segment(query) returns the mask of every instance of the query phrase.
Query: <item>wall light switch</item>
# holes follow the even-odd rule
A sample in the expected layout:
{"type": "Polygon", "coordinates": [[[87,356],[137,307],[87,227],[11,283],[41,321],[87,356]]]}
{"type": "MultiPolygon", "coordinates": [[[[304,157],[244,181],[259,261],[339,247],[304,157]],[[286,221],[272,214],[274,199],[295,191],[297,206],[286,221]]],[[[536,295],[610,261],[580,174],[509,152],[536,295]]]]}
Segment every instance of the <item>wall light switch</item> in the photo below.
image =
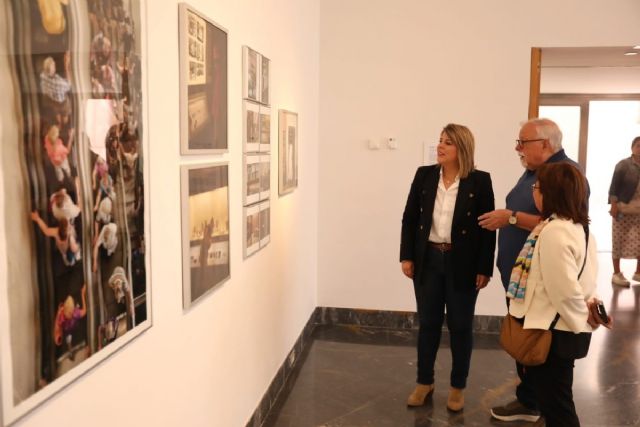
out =
{"type": "Polygon", "coordinates": [[[392,138],[388,138],[387,144],[389,149],[393,149],[394,150],[398,148],[398,143],[396,139],[397,138],[390,137],[392,138]]]}

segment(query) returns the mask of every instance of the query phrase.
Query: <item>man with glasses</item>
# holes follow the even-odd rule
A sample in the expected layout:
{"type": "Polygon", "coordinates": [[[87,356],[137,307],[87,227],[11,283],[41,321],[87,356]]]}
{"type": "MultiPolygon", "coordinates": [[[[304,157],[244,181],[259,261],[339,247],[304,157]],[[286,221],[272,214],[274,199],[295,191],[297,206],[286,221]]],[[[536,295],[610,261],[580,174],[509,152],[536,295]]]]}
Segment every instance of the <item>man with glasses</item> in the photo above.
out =
{"type": "MultiPolygon", "coordinates": [[[[506,198],[506,208],[494,210],[479,217],[479,225],[491,231],[499,229],[497,265],[506,292],[514,263],[530,232],[542,218],[535,206],[532,191],[536,181],[536,170],[545,163],[570,162],[580,169],[576,162],[568,158],[562,147],[562,133],[557,124],[549,119],[540,119],[536,118],[528,121],[522,125],[515,147],[521,162],[526,169],[506,198]]],[[[527,376],[523,366],[516,362],[517,372],[521,381],[516,390],[516,399],[509,404],[491,409],[491,414],[494,418],[504,421],[537,421],[540,417],[531,380],[527,376]]]]}

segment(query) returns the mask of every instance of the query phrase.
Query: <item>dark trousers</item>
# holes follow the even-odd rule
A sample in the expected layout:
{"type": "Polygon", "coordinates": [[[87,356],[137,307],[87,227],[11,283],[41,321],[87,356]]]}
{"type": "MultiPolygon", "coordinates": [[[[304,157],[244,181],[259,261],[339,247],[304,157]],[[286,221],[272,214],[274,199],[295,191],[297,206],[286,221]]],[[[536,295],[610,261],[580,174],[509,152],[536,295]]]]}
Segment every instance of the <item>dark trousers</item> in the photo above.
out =
{"type": "Polygon", "coordinates": [[[434,380],[434,367],[441,336],[445,307],[447,312],[447,324],[450,334],[450,342],[452,357],[452,368],[450,378],[450,386],[457,388],[465,388],[468,375],[473,344],[473,333],[472,328],[477,292],[473,283],[465,284],[465,289],[457,289],[454,285],[452,265],[450,252],[441,252],[435,248],[429,248],[426,265],[419,283],[414,282],[414,288],[416,297],[419,322],[418,344],[417,348],[418,358],[418,368],[417,383],[422,384],[432,384],[434,380]]]}
{"type": "Polygon", "coordinates": [[[572,392],[574,359],[567,359],[559,357],[552,350],[544,364],[527,368],[541,414],[545,417],[546,427],[579,427],[580,423],[575,408],[572,392]]]}

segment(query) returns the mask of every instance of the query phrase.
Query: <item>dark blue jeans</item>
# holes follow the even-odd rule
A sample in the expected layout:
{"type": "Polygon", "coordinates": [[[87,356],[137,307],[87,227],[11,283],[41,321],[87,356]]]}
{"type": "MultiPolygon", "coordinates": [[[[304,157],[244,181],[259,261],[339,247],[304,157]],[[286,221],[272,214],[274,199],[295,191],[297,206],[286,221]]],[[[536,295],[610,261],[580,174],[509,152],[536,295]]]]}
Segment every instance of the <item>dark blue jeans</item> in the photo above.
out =
{"type": "Polygon", "coordinates": [[[450,376],[450,386],[457,388],[465,388],[468,375],[473,344],[473,332],[472,328],[477,294],[474,283],[465,284],[463,289],[455,288],[454,283],[451,256],[451,252],[441,252],[435,248],[429,248],[426,265],[420,283],[414,283],[419,321],[418,348],[418,364],[417,383],[422,384],[432,384],[434,380],[434,367],[441,336],[442,327],[444,320],[445,306],[447,313],[447,324],[450,334],[450,342],[452,357],[452,368],[450,376]]]}

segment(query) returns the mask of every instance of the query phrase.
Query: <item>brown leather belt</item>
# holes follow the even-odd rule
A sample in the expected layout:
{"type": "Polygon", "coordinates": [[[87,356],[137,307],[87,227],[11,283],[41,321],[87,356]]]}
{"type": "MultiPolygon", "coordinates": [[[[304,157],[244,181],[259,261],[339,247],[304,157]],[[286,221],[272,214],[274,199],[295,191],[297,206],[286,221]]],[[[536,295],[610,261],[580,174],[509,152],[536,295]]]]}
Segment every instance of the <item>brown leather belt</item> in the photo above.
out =
{"type": "Polygon", "coordinates": [[[444,243],[446,242],[438,243],[429,241],[428,244],[432,247],[437,249],[441,252],[448,252],[452,250],[452,244],[450,243],[444,243]]]}

